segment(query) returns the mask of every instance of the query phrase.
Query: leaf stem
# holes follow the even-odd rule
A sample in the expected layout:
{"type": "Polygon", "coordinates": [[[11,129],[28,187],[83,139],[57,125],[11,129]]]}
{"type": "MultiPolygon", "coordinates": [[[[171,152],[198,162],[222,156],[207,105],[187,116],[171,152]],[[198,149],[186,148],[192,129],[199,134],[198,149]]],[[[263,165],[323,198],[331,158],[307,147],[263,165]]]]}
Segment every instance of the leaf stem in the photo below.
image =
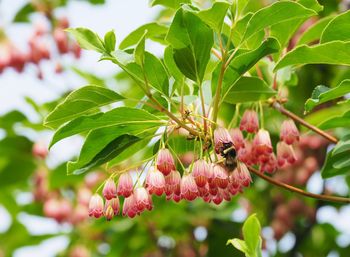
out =
{"type": "Polygon", "coordinates": [[[297,193],[302,195],[308,197],[325,201],[335,202],[342,203],[350,203],[350,198],[340,197],[330,195],[318,194],[311,193],[282,182],[275,180],[275,179],[264,174],[252,167],[248,167],[249,170],[256,175],[272,184],[273,184],[280,187],[295,193],[297,193]]]}
{"type": "Polygon", "coordinates": [[[275,102],[272,104],[273,108],[274,108],[286,116],[290,118],[313,131],[322,136],[331,142],[335,144],[338,143],[338,139],[329,134],[313,125],[307,122],[303,119],[291,112],[285,109],[280,103],[276,102],[275,102]]]}
{"type": "Polygon", "coordinates": [[[204,132],[205,136],[207,133],[207,122],[205,118],[207,117],[205,107],[204,95],[203,94],[202,84],[199,84],[199,90],[201,102],[202,111],[203,115],[203,120],[204,132]]]}

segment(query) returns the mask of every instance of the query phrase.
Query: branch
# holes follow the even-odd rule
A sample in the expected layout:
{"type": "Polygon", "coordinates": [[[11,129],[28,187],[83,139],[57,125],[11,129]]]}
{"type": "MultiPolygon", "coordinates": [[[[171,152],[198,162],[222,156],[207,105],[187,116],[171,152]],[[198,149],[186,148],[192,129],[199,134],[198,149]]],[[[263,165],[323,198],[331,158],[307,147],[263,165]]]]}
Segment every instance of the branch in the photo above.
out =
{"type": "Polygon", "coordinates": [[[331,142],[335,144],[338,143],[338,140],[334,137],[322,130],[310,124],[304,120],[293,113],[285,109],[282,105],[277,102],[274,102],[272,105],[275,109],[297,122],[313,131],[322,136],[331,142]]]}
{"type": "Polygon", "coordinates": [[[342,203],[350,203],[350,198],[339,197],[335,196],[320,194],[316,194],[305,191],[299,188],[294,187],[288,184],[278,181],[273,178],[266,175],[265,175],[256,169],[252,167],[248,167],[249,170],[256,175],[269,182],[270,183],[290,191],[293,192],[300,194],[304,196],[321,200],[326,201],[342,203]]]}

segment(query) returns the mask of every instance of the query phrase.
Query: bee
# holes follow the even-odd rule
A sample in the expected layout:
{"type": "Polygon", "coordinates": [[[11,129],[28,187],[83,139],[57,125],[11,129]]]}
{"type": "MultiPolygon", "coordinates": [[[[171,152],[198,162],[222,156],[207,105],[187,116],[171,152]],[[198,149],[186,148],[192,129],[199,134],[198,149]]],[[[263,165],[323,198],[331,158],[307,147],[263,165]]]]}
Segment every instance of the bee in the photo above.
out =
{"type": "Polygon", "coordinates": [[[220,155],[225,158],[224,164],[228,169],[232,171],[233,170],[236,168],[236,160],[237,154],[233,144],[230,142],[228,143],[223,143],[221,148],[220,146],[220,155]]]}

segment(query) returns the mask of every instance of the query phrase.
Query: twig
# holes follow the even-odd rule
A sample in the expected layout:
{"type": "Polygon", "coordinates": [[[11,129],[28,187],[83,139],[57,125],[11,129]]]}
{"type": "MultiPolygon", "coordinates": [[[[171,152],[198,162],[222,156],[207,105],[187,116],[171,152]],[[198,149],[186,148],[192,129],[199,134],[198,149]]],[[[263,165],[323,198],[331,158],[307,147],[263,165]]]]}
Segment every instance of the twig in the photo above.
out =
{"type": "Polygon", "coordinates": [[[282,182],[278,181],[273,178],[266,175],[265,175],[256,169],[252,167],[248,167],[249,170],[256,175],[269,182],[270,183],[290,191],[293,192],[303,195],[307,197],[313,198],[325,201],[335,202],[342,203],[350,203],[350,198],[339,197],[335,196],[321,194],[317,194],[311,193],[282,182]]]}
{"type": "Polygon", "coordinates": [[[336,144],[338,141],[336,138],[330,135],[324,131],[310,124],[304,120],[293,113],[285,109],[282,105],[277,102],[274,102],[272,105],[275,109],[279,111],[283,114],[298,122],[304,126],[312,130],[318,134],[329,140],[331,142],[336,144]]]}

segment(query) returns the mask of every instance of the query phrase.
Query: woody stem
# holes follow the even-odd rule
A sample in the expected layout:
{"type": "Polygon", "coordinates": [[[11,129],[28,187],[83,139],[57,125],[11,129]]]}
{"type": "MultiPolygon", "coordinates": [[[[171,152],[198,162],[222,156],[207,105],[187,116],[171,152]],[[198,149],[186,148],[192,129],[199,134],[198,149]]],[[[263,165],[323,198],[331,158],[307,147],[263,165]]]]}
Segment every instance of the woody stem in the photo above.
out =
{"type": "Polygon", "coordinates": [[[316,194],[305,191],[299,188],[294,187],[288,184],[278,181],[273,178],[266,175],[265,175],[256,169],[252,167],[248,167],[249,170],[256,175],[269,182],[270,183],[295,193],[308,197],[325,201],[335,202],[342,203],[350,203],[350,198],[339,197],[335,196],[320,194],[316,194]]]}

